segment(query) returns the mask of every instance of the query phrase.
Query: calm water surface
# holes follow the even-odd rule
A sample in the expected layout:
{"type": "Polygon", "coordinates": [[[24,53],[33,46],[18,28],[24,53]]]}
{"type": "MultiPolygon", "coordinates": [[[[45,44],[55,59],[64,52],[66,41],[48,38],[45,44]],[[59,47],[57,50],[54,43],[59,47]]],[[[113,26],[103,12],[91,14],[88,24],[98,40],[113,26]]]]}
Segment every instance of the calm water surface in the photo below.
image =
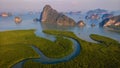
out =
{"type": "Polygon", "coordinates": [[[63,27],[50,25],[46,25],[42,24],[42,25],[38,22],[34,22],[33,19],[35,18],[39,18],[40,14],[29,15],[25,14],[27,15],[21,15],[20,17],[22,18],[22,22],[19,24],[15,24],[14,19],[15,16],[13,16],[5,18],[0,17],[0,31],[16,30],[27,29],[34,29],[38,30],[34,33],[39,36],[43,36],[47,38],[47,37],[51,37],[52,40],[54,40],[54,38],[46,34],[42,34],[42,30],[45,29],[50,29],[59,30],[70,31],[74,32],[77,36],[85,40],[92,42],[94,42],[93,40],[89,38],[89,35],[92,34],[97,34],[109,37],[114,39],[120,42],[120,34],[113,32],[106,30],[108,29],[100,28],[98,25],[100,21],[96,20],[87,20],[80,18],[79,19],[79,15],[67,15],[72,18],[76,21],[76,22],[82,19],[83,20],[84,20],[87,25],[84,27],[63,27]],[[91,27],[90,24],[93,23],[97,25],[95,27],[91,27]]]}
{"type": "MultiPolygon", "coordinates": [[[[39,18],[39,14],[34,15],[36,14],[32,15],[23,15],[19,16],[21,17],[23,21],[19,24],[15,24],[14,19],[15,16],[13,16],[5,18],[0,17],[0,32],[12,30],[21,30],[36,29],[35,35],[36,34],[38,36],[40,36],[53,41],[55,40],[55,37],[54,36],[42,33],[42,30],[47,29],[61,30],[64,31],[71,31],[75,33],[79,38],[86,40],[90,42],[96,42],[94,41],[91,39],[90,39],[89,35],[92,34],[97,34],[109,37],[114,39],[120,42],[120,34],[113,32],[111,32],[106,29],[101,28],[97,26],[93,27],[90,26],[91,23],[93,23],[97,25],[98,25],[100,21],[94,20],[95,21],[91,20],[89,20],[81,19],[84,20],[87,25],[84,27],[63,27],[51,25],[46,25],[42,24],[39,22],[34,22],[33,19],[35,18],[39,18]]],[[[47,60],[43,61],[42,59],[36,59],[35,61],[46,63],[55,63],[59,61],[60,62],[67,61],[73,58],[72,56],[78,55],[80,49],[76,49],[76,52],[74,49],[74,52],[68,56],[61,59],[53,59],[55,60],[51,59],[48,58],[46,59],[43,54],[43,58],[47,60]],[[51,60],[51,62],[46,62],[49,60],[51,60]],[[69,58],[69,59],[66,58],[70,57],[69,58]]],[[[23,63],[25,62],[23,61],[19,62],[21,63],[16,64],[13,68],[17,68],[19,67],[21,68],[23,63]]],[[[71,18],[75,19],[76,23],[78,21],[79,17],[79,15],[73,15],[75,16],[70,15],[68,15],[72,17],[71,18]]],[[[34,50],[41,54],[43,53],[37,49],[33,47],[34,50]]]]}

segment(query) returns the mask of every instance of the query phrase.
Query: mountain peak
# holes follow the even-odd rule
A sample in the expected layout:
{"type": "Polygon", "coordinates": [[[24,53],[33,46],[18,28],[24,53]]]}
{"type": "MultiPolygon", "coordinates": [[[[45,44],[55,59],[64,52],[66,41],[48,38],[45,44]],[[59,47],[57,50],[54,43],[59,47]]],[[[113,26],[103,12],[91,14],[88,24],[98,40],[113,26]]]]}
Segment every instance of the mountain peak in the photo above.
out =
{"type": "Polygon", "coordinates": [[[44,8],[53,8],[49,5],[45,5],[44,8]]]}
{"type": "Polygon", "coordinates": [[[75,21],[74,20],[70,18],[65,15],[58,12],[49,5],[45,5],[45,7],[44,7],[40,18],[42,19],[40,19],[42,23],[49,23],[54,24],[67,26],[71,26],[75,25],[75,21]]]}

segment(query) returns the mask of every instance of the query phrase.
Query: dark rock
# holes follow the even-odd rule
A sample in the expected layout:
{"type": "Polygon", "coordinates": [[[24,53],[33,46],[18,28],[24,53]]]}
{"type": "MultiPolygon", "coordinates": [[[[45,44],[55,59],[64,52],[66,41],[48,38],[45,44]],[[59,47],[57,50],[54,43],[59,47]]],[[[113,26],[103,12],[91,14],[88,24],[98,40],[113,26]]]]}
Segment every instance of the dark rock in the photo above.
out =
{"type": "Polygon", "coordinates": [[[68,26],[74,26],[75,25],[75,21],[72,19],[61,13],[58,13],[55,9],[51,8],[51,6],[50,5],[46,5],[43,9],[40,19],[41,22],[44,23],[50,23],[59,25],[68,26]]]}
{"type": "Polygon", "coordinates": [[[103,14],[102,18],[103,20],[109,18],[113,17],[113,14],[103,14]]]}
{"type": "Polygon", "coordinates": [[[92,23],[91,26],[91,27],[95,27],[96,25],[92,23]]]}
{"type": "Polygon", "coordinates": [[[98,25],[101,27],[103,27],[105,23],[109,21],[109,18],[105,19],[98,25]]]}
{"type": "Polygon", "coordinates": [[[37,18],[34,18],[33,21],[36,22],[41,21],[37,18]]]}

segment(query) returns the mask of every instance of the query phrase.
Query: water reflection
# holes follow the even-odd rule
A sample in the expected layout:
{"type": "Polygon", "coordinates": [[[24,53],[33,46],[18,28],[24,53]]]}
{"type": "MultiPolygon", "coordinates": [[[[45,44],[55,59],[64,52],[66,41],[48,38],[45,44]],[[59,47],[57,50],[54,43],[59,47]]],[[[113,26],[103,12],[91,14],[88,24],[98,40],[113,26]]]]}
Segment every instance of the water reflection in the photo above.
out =
{"type": "MultiPolygon", "coordinates": [[[[97,34],[109,37],[114,39],[120,42],[120,34],[114,33],[116,32],[111,32],[105,29],[101,28],[98,26],[99,22],[101,22],[101,20],[99,20],[95,21],[97,20],[92,21],[94,20],[90,21],[92,20],[84,20],[87,25],[84,27],[72,27],[62,26],[58,26],[50,24],[42,24],[39,22],[34,22],[33,19],[38,18],[39,18],[39,14],[35,14],[37,15],[22,15],[20,16],[22,19],[23,20],[22,23],[21,23],[17,25],[15,24],[14,19],[15,16],[13,16],[5,18],[0,17],[0,31],[16,30],[27,29],[36,29],[37,31],[36,30],[35,34],[41,36],[39,35],[46,37],[46,38],[48,37],[47,34],[45,35],[41,33],[42,31],[42,30],[46,29],[59,30],[66,31],[70,31],[74,32],[77,36],[85,40],[92,42],[95,42],[88,36],[91,34],[97,34]],[[94,23],[96,25],[95,27],[91,27],[90,25],[93,21],[94,23]]],[[[52,40],[54,40],[53,38],[52,40]]]]}
{"type": "Polygon", "coordinates": [[[106,30],[100,27],[95,26],[97,27],[84,26],[86,27],[70,27],[58,26],[47,24],[45,24],[41,26],[43,27],[41,28],[45,29],[49,29],[54,30],[52,29],[56,30],[60,30],[64,31],[62,30],[66,31],[70,31],[74,32],[77,36],[83,39],[91,42],[96,42],[94,41],[88,36],[91,34],[96,34],[108,37],[112,38],[120,42],[120,35],[116,33],[106,30]]]}

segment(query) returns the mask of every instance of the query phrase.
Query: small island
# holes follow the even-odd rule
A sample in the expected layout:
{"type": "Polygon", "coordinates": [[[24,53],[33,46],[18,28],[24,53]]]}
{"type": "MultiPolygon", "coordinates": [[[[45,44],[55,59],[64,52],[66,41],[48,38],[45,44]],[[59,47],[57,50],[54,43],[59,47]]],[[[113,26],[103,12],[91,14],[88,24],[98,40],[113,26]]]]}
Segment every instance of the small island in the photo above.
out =
{"type": "Polygon", "coordinates": [[[22,20],[21,18],[17,16],[17,17],[14,18],[14,22],[17,24],[19,24],[23,21],[22,20]]]}

